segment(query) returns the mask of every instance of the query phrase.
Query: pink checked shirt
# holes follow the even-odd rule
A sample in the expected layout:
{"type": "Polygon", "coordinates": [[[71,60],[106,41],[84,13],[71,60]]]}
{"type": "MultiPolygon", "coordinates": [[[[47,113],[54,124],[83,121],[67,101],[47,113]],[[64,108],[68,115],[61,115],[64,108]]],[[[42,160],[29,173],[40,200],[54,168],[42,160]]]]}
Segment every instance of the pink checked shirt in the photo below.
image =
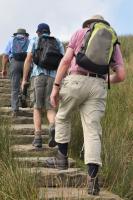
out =
{"type": "MultiPolygon", "coordinates": [[[[72,48],[74,50],[74,54],[76,55],[80,49],[81,48],[83,39],[88,29],[89,28],[86,28],[82,29],[84,28],[80,29],[74,33],[70,40],[69,45],[68,43],[68,47],[72,48]]],[[[112,69],[116,69],[114,68],[119,67],[123,66],[123,60],[120,48],[118,44],[117,44],[115,48],[114,54],[113,57],[114,62],[111,65],[112,69]]],[[[71,62],[70,68],[69,69],[69,73],[72,72],[79,72],[77,71],[81,72],[88,73],[88,71],[83,69],[83,68],[77,65],[76,62],[75,56],[74,56],[71,62]]]]}

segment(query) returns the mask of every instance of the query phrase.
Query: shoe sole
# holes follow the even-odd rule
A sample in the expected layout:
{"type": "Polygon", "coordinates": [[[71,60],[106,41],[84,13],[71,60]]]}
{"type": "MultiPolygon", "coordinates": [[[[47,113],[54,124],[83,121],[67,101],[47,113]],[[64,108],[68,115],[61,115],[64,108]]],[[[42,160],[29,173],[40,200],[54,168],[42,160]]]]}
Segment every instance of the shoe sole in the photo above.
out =
{"type": "Polygon", "coordinates": [[[41,146],[34,144],[31,145],[34,146],[36,148],[42,148],[42,144],[41,146]]]}
{"type": "Polygon", "coordinates": [[[54,141],[56,140],[50,140],[48,144],[49,147],[54,147],[58,144],[54,141]]]}
{"type": "Polygon", "coordinates": [[[49,161],[48,163],[46,159],[47,167],[51,168],[55,168],[59,170],[67,170],[68,168],[68,166],[61,166],[57,165],[55,160],[53,160],[53,164],[49,164],[49,161]]]}

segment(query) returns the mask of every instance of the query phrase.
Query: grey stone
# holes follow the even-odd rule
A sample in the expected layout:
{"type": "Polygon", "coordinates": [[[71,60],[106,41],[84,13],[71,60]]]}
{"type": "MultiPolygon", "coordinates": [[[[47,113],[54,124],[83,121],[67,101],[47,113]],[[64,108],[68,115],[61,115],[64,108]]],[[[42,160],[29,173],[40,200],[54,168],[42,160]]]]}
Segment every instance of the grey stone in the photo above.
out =
{"type": "MultiPolygon", "coordinates": [[[[24,164],[26,164],[27,167],[46,167],[47,169],[47,164],[46,160],[50,157],[18,157],[20,158],[15,158],[15,161],[16,159],[19,163],[24,164]]],[[[75,161],[71,158],[69,158],[69,167],[74,167],[75,165],[75,161]]]]}
{"type": "Polygon", "coordinates": [[[53,200],[51,199],[58,200],[122,200],[119,196],[115,195],[112,193],[105,190],[101,190],[100,195],[98,196],[92,196],[87,194],[87,187],[81,188],[73,188],[62,187],[58,188],[49,188],[43,189],[45,188],[40,188],[39,193],[39,199],[42,200],[46,199],[49,200],[53,200]]]}

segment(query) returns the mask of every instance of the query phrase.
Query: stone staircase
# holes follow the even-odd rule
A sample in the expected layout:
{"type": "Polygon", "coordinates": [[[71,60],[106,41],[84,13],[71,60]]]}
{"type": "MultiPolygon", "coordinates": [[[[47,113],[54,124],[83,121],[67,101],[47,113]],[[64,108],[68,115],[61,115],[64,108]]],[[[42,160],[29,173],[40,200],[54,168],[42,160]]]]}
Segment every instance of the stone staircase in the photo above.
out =
{"type": "Polygon", "coordinates": [[[39,189],[39,200],[48,200],[52,199],[61,200],[79,200],[83,199],[88,200],[86,199],[107,200],[120,200],[121,198],[107,191],[103,188],[101,191],[99,196],[91,196],[87,194],[87,173],[83,171],[79,168],[76,168],[76,161],[69,157],[69,170],[59,170],[52,168],[48,168],[46,161],[49,157],[54,157],[57,152],[57,147],[53,148],[49,148],[47,144],[48,138],[48,129],[47,125],[42,125],[43,131],[43,140],[44,142],[42,150],[38,151],[31,145],[34,137],[34,132],[33,119],[32,115],[33,111],[31,108],[20,109],[20,115],[16,118],[11,118],[10,95],[10,83],[9,79],[0,79],[0,114],[5,118],[11,121],[11,128],[12,132],[11,137],[11,151],[13,151],[15,158],[23,169],[32,174],[36,176],[36,185],[39,189]]]}

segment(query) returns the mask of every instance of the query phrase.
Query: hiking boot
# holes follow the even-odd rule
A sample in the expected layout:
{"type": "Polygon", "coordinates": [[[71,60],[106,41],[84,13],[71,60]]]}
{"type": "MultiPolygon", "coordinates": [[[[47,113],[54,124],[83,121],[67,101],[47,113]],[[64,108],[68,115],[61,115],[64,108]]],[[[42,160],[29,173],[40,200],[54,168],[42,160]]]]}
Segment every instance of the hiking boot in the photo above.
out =
{"type": "Polygon", "coordinates": [[[26,97],[25,99],[24,95],[20,96],[19,97],[19,107],[26,108],[28,107],[26,100],[26,97]]]}
{"type": "Polygon", "coordinates": [[[35,136],[34,141],[33,139],[32,145],[37,148],[42,148],[42,137],[40,135],[36,135],[38,136],[35,136]]]}
{"type": "Polygon", "coordinates": [[[56,168],[60,170],[67,170],[68,168],[68,157],[63,155],[60,151],[58,151],[57,156],[53,158],[50,158],[46,160],[47,166],[52,168],[56,168]]]}
{"type": "Polygon", "coordinates": [[[90,178],[88,185],[88,194],[91,195],[99,195],[100,189],[98,181],[98,177],[94,178],[90,178]]]}
{"type": "Polygon", "coordinates": [[[53,126],[54,127],[50,127],[49,130],[49,138],[50,136],[49,140],[48,145],[50,147],[55,147],[57,144],[55,140],[55,127],[53,126]]]}

